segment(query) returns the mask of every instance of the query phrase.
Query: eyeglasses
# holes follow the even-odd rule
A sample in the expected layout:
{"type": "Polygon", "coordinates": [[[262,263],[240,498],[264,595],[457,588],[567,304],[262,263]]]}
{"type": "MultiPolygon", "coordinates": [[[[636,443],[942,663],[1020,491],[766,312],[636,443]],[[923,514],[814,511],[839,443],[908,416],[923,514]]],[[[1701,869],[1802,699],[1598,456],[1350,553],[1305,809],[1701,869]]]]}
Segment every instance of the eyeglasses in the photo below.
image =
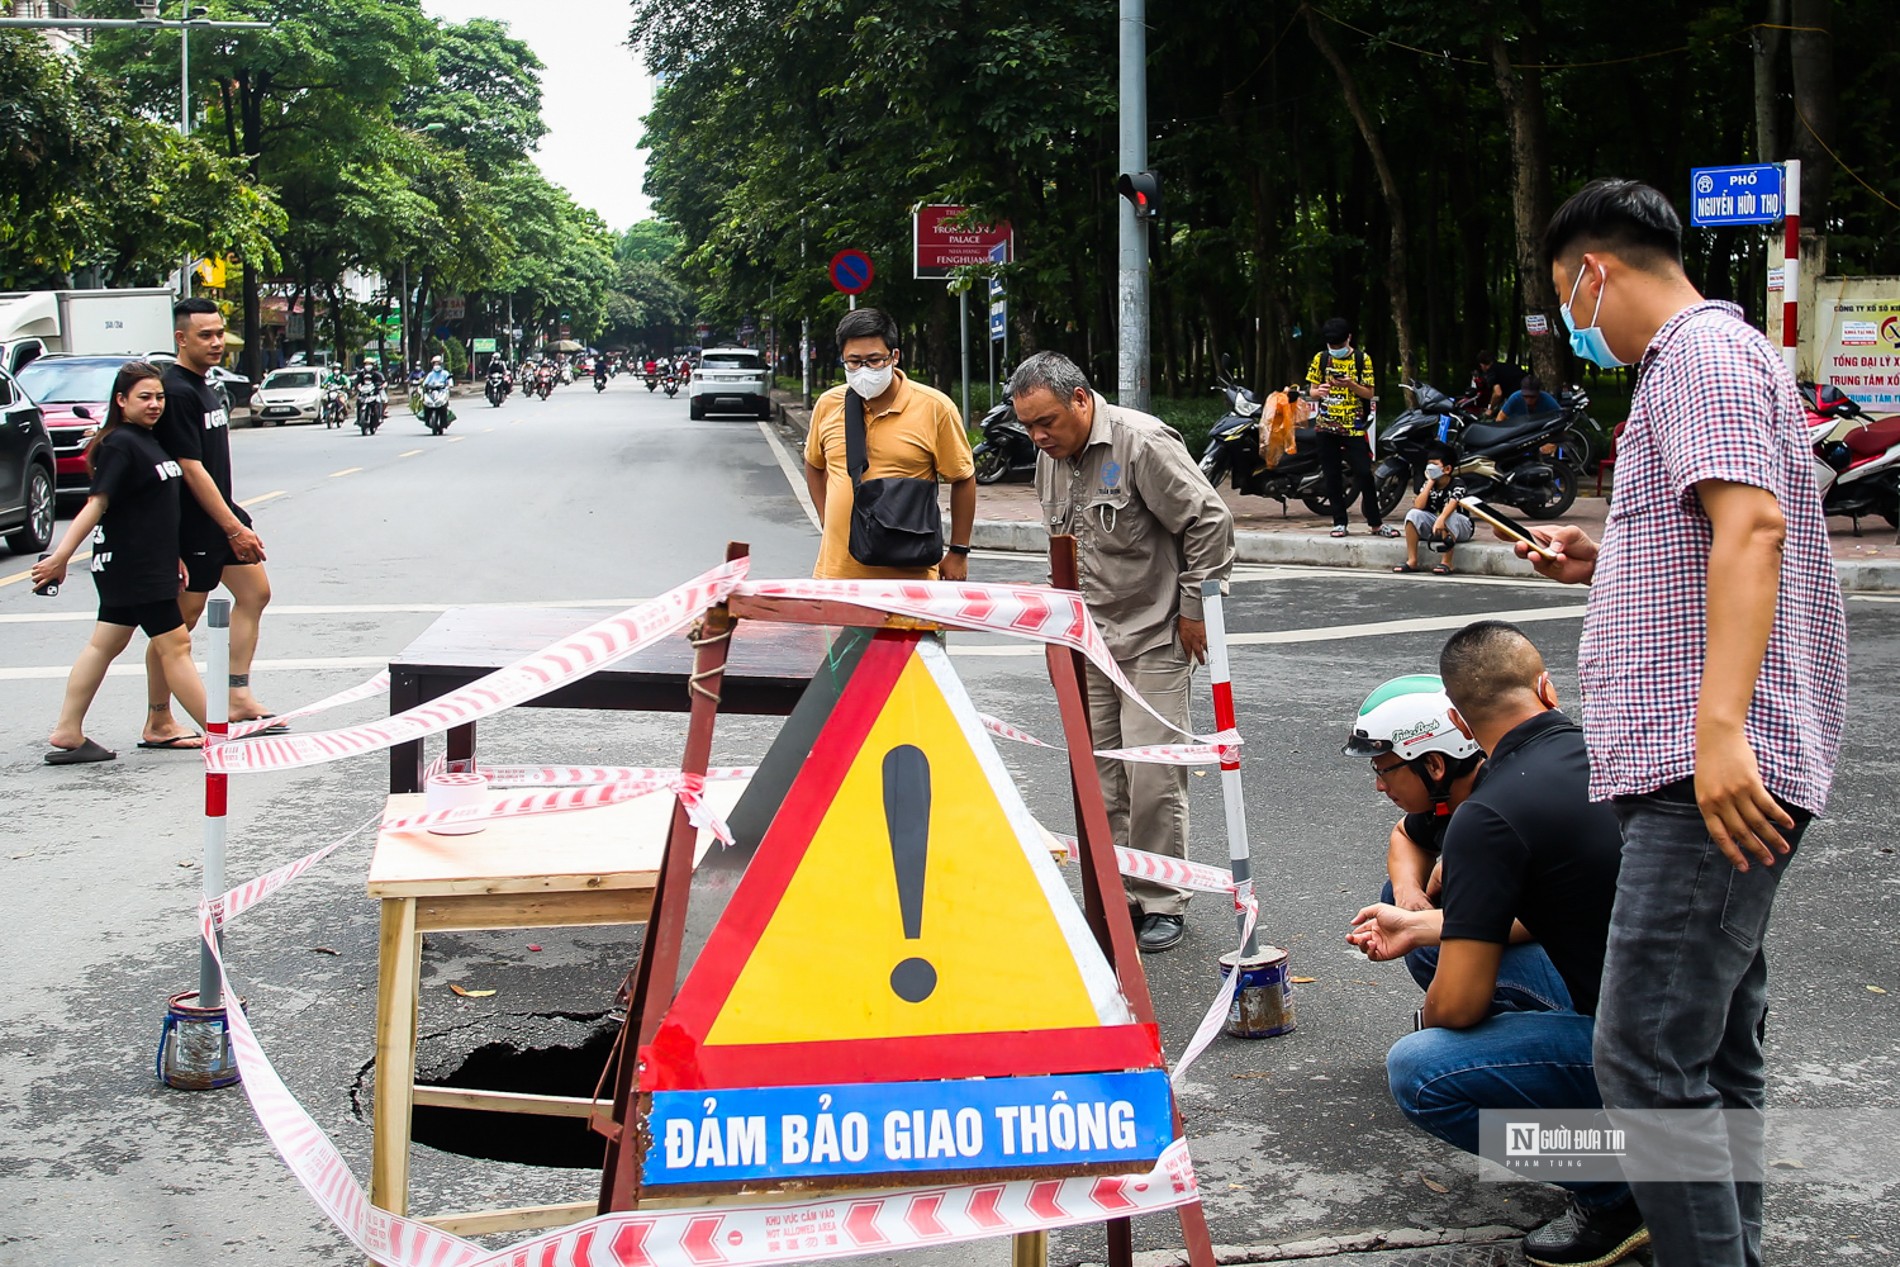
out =
{"type": "Polygon", "coordinates": [[[841,362],[848,370],[865,369],[880,370],[894,363],[896,355],[876,355],[868,357],[844,357],[841,362]]]}
{"type": "Polygon", "coordinates": [[[1391,764],[1382,766],[1376,760],[1372,762],[1371,767],[1376,777],[1381,778],[1388,778],[1402,769],[1408,767],[1410,763],[1402,759],[1394,758],[1391,764]]]}

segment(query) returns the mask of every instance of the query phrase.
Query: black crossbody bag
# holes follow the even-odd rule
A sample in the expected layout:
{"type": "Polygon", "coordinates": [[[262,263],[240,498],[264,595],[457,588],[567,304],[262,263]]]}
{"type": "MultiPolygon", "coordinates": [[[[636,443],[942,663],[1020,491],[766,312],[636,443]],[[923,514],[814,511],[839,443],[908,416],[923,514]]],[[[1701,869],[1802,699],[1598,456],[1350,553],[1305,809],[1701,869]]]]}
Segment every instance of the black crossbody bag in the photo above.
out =
{"type": "Polygon", "coordinates": [[[848,547],[850,555],[862,565],[879,567],[924,569],[938,565],[944,552],[937,481],[898,477],[862,480],[867,464],[864,400],[853,390],[847,389],[845,400],[846,465],[854,488],[848,547]]]}

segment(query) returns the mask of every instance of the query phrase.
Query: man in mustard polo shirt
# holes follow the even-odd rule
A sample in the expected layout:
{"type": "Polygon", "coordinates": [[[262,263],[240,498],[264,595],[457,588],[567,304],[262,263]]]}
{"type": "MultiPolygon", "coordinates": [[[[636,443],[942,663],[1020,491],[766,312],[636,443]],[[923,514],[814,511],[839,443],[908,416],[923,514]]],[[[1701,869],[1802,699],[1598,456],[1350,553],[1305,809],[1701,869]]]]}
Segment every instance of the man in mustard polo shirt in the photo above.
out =
{"type": "Polygon", "coordinates": [[[805,453],[807,486],[822,526],[820,553],[812,575],[819,579],[967,579],[967,558],[976,502],[973,456],[960,414],[947,395],[909,379],[897,366],[900,356],[896,322],[880,310],[860,307],[844,316],[835,332],[848,382],[827,391],[815,401],[805,453]],[[923,569],[873,567],[859,563],[848,551],[853,492],[846,456],[845,404],[847,391],[855,391],[865,400],[866,480],[894,477],[946,481],[951,485],[951,512],[946,551],[939,566],[923,569]]]}

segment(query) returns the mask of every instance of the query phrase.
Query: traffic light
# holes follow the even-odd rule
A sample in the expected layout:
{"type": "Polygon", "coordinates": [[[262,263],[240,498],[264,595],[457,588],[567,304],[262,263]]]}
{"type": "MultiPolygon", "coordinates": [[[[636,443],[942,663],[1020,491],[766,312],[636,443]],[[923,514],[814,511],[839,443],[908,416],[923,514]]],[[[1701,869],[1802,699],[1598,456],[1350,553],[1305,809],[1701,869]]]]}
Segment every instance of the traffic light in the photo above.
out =
{"type": "Polygon", "coordinates": [[[1132,203],[1137,217],[1142,219],[1153,218],[1158,214],[1160,203],[1160,186],[1158,177],[1154,172],[1145,172],[1123,173],[1118,177],[1117,192],[1132,203]]]}

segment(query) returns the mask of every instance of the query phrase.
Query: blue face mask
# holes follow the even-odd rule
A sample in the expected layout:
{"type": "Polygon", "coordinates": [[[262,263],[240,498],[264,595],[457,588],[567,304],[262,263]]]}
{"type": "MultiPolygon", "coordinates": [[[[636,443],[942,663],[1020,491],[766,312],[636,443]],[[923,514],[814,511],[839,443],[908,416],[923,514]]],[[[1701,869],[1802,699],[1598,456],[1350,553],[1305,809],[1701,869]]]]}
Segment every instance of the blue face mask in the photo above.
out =
{"type": "Polygon", "coordinates": [[[1339,347],[1333,347],[1329,345],[1327,350],[1330,356],[1335,359],[1345,359],[1350,355],[1351,351],[1350,345],[1339,347]]]}
{"type": "Polygon", "coordinates": [[[1614,368],[1627,365],[1612,353],[1599,324],[1602,296],[1600,287],[1591,324],[1583,328],[1578,328],[1572,314],[1572,306],[1583,277],[1583,270],[1579,269],[1569,300],[1561,306],[1560,312],[1569,334],[1569,344],[1574,354],[1603,368],[1614,368]]]}

